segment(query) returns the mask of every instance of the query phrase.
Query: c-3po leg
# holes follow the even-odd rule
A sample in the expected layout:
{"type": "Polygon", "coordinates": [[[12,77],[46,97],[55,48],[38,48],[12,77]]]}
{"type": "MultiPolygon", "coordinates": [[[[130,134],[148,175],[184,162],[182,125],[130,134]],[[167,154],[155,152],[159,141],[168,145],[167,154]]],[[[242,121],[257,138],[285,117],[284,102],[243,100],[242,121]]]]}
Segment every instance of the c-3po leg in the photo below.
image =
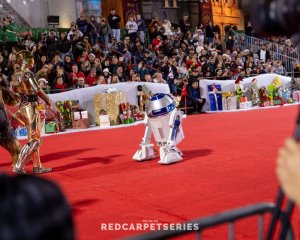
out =
{"type": "Polygon", "coordinates": [[[24,145],[22,149],[17,162],[13,170],[15,172],[21,174],[26,174],[25,165],[29,160],[31,158],[33,162],[33,172],[37,174],[49,172],[53,169],[49,168],[44,168],[42,165],[40,160],[39,147],[41,143],[40,126],[40,117],[35,104],[27,104],[21,107],[19,111],[21,118],[25,122],[28,134],[28,143],[24,145]]]}

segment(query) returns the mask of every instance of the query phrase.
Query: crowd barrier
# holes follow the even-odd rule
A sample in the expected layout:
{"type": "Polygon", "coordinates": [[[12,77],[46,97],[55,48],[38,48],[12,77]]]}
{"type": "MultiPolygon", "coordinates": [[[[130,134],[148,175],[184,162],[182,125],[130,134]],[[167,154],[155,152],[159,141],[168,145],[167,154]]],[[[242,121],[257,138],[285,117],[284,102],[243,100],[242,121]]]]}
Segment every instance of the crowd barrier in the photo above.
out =
{"type": "Polygon", "coordinates": [[[130,82],[126,83],[121,83],[106,85],[99,85],[91,87],[86,88],[76,89],[71,91],[54,94],[48,94],[53,104],[57,101],[68,100],[79,100],[80,106],[85,109],[89,112],[89,120],[91,125],[95,124],[94,107],[94,94],[106,93],[108,89],[115,89],[119,91],[125,92],[126,96],[126,101],[132,104],[138,105],[137,92],[137,86],[145,84],[151,90],[153,94],[158,93],[170,93],[169,87],[167,84],[155,83],[147,83],[130,82]]]}
{"type": "MultiPolygon", "coordinates": [[[[206,99],[206,103],[203,107],[203,111],[209,111],[210,109],[209,100],[208,85],[215,84],[221,85],[222,91],[223,92],[235,92],[235,80],[205,80],[205,79],[199,81],[201,96],[201,97],[206,99]]],[[[290,87],[291,77],[287,77],[275,74],[263,74],[257,76],[243,79],[244,87],[250,89],[251,89],[251,83],[254,77],[255,78],[257,79],[258,85],[260,87],[267,87],[274,79],[277,75],[281,80],[282,82],[284,87],[290,87]]]]}

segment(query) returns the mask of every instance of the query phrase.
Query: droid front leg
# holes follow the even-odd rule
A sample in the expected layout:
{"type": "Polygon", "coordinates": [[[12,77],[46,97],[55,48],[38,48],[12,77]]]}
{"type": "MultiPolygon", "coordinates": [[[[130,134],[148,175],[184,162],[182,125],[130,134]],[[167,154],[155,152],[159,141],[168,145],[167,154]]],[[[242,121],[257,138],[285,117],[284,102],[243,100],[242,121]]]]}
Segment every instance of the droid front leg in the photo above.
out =
{"type": "Polygon", "coordinates": [[[154,152],[154,146],[151,142],[152,131],[150,127],[147,124],[144,136],[140,145],[140,149],[134,154],[133,159],[137,161],[142,161],[149,160],[155,158],[156,158],[156,156],[154,152]]]}
{"type": "Polygon", "coordinates": [[[172,113],[169,124],[170,128],[168,138],[166,145],[161,146],[160,149],[160,159],[159,163],[162,164],[169,164],[177,162],[182,160],[182,153],[176,146],[176,144],[180,142],[183,138],[183,133],[181,124],[182,122],[182,113],[179,111],[172,113]]]}

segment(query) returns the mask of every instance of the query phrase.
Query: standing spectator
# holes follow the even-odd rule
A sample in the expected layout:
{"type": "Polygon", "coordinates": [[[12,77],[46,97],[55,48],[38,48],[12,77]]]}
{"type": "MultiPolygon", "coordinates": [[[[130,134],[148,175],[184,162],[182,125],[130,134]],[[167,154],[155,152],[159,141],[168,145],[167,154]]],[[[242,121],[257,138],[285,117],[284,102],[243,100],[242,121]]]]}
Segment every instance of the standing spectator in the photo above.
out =
{"type": "Polygon", "coordinates": [[[128,32],[128,34],[130,38],[131,42],[135,43],[137,35],[138,27],[137,23],[134,20],[133,15],[130,15],[128,21],[126,23],[125,27],[128,32]]]}
{"type": "Polygon", "coordinates": [[[108,21],[110,26],[112,30],[112,37],[114,37],[117,41],[118,43],[120,40],[120,25],[121,17],[116,14],[115,9],[111,9],[111,12],[109,16],[108,17],[108,21]]]}
{"type": "Polygon", "coordinates": [[[88,33],[90,37],[91,45],[94,46],[98,41],[100,28],[99,24],[96,20],[94,15],[91,15],[89,20],[88,22],[87,29],[87,33],[88,33]]]}
{"type": "Polygon", "coordinates": [[[173,34],[171,29],[172,27],[172,26],[169,20],[168,19],[164,19],[163,24],[162,22],[162,26],[164,30],[164,35],[167,36],[168,36],[173,34]]]}
{"type": "Polygon", "coordinates": [[[71,50],[71,44],[69,40],[68,41],[67,36],[65,32],[61,32],[63,33],[60,33],[59,42],[59,51],[61,59],[64,59],[65,55],[69,54],[71,50]]]}
{"type": "Polygon", "coordinates": [[[253,37],[254,30],[253,29],[250,21],[249,21],[246,28],[245,29],[245,34],[247,37],[248,44],[249,43],[251,43],[251,37],[253,37]]]}
{"type": "Polygon", "coordinates": [[[76,24],[79,30],[83,33],[85,33],[87,29],[88,23],[86,19],[83,14],[84,13],[80,13],[80,17],[76,20],[76,24]]]}
{"type": "Polygon", "coordinates": [[[155,39],[157,35],[161,34],[160,33],[161,23],[157,17],[155,16],[154,15],[149,25],[150,31],[150,37],[151,39],[155,39]]]}
{"type": "Polygon", "coordinates": [[[99,34],[100,34],[99,37],[100,42],[106,46],[108,46],[109,38],[110,33],[111,35],[111,29],[105,18],[102,18],[101,23],[100,21],[99,34]]]}
{"type": "MultiPolygon", "coordinates": [[[[60,77],[63,79],[64,83],[65,83],[69,86],[71,86],[71,83],[69,75],[67,72],[65,72],[64,68],[60,66],[58,66],[56,70],[56,80],[59,76],[60,77]]],[[[50,85],[52,85],[51,83],[50,85]]]]}
{"type": "Polygon", "coordinates": [[[145,40],[145,36],[146,26],[145,21],[141,18],[141,14],[138,13],[136,16],[136,21],[138,28],[137,36],[140,38],[141,42],[143,42],[144,44],[145,40]]]}
{"type": "Polygon", "coordinates": [[[162,73],[157,72],[156,74],[156,78],[153,79],[153,82],[156,83],[165,83],[167,82],[163,79],[162,74],[162,73]]]}
{"type": "Polygon", "coordinates": [[[189,16],[186,14],[184,15],[182,15],[184,16],[180,19],[179,24],[180,29],[184,36],[189,30],[190,28],[190,23],[188,21],[189,16]]]}
{"type": "Polygon", "coordinates": [[[225,35],[226,43],[226,49],[230,50],[228,51],[233,51],[234,43],[234,39],[235,33],[232,25],[231,25],[225,35]]]}
{"type": "Polygon", "coordinates": [[[48,59],[51,61],[53,57],[59,49],[59,40],[56,35],[56,32],[53,30],[51,30],[49,36],[48,36],[46,41],[47,45],[48,55],[48,59]]]}
{"type": "Polygon", "coordinates": [[[208,46],[209,44],[213,45],[211,46],[214,47],[215,31],[215,29],[211,21],[210,21],[207,27],[206,28],[206,37],[208,46]]]}
{"type": "Polygon", "coordinates": [[[272,59],[271,58],[271,55],[269,50],[266,49],[266,45],[264,44],[262,44],[260,51],[259,49],[257,53],[260,60],[264,63],[268,60],[272,59]]]}

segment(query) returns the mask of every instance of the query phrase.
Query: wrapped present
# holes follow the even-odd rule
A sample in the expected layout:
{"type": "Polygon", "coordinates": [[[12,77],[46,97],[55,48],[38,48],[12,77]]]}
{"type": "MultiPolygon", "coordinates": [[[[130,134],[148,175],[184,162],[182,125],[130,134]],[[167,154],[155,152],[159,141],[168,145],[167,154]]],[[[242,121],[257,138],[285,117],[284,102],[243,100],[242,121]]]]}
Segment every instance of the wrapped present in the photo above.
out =
{"type": "Polygon", "coordinates": [[[110,125],[110,120],[108,115],[106,114],[104,115],[99,115],[99,121],[100,127],[109,127],[110,125]]]}
{"type": "Polygon", "coordinates": [[[224,110],[228,111],[237,109],[237,97],[233,95],[228,97],[224,97],[224,94],[223,96],[223,100],[222,98],[223,104],[223,110],[224,110]]]}
{"type": "Polygon", "coordinates": [[[241,97],[240,100],[240,102],[247,102],[248,101],[247,97],[241,97]]]}
{"type": "Polygon", "coordinates": [[[248,101],[246,102],[240,102],[239,105],[240,109],[247,109],[252,108],[252,101],[248,101]]]}
{"type": "Polygon", "coordinates": [[[293,95],[293,100],[296,102],[300,102],[300,91],[294,91],[292,97],[293,95]]]}
{"type": "Polygon", "coordinates": [[[99,122],[100,118],[98,117],[100,113],[100,110],[105,110],[110,120],[110,125],[116,125],[120,124],[120,121],[119,116],[121,112],[120,105],[122,103],[126,103],[126,96],[124,92],[114,92],[110,93],[96,94],[94,97],[94,103],[95,119],[96,125],[100,126],[99,122]]]}
{"type": "Polygon", "coordinates": [[[72,128],[72,111],[79,109],[79,101],[77,100],[65,100],[63,101],[58,101],[54,104],[58,112],[59,111],[64,121],[64,124],[65,128],[72,128]]]}
{"type": "Polygon", "coordinates": [[[73,114],[72,124],[72,128],[77,129],[84,129],[89,127],[88,112],[83,110],[79,109],[71,114],[73,114]]]}
{"type": "Polygon", "coordinates": [[[52,133],[57,133],[59,131],[59,127],[57,123],[53,121],[49,121],[51,122],[46,122],[45,127],[45,133],[49,134],[52,133]]]}
{"type": "Polygon", "coordinates": [[[223,109],[222,98],[221,85],[217,85],[213,84],[212,85],[208,85],[209,102],[211,111],[221,111],[223,109]]]}

